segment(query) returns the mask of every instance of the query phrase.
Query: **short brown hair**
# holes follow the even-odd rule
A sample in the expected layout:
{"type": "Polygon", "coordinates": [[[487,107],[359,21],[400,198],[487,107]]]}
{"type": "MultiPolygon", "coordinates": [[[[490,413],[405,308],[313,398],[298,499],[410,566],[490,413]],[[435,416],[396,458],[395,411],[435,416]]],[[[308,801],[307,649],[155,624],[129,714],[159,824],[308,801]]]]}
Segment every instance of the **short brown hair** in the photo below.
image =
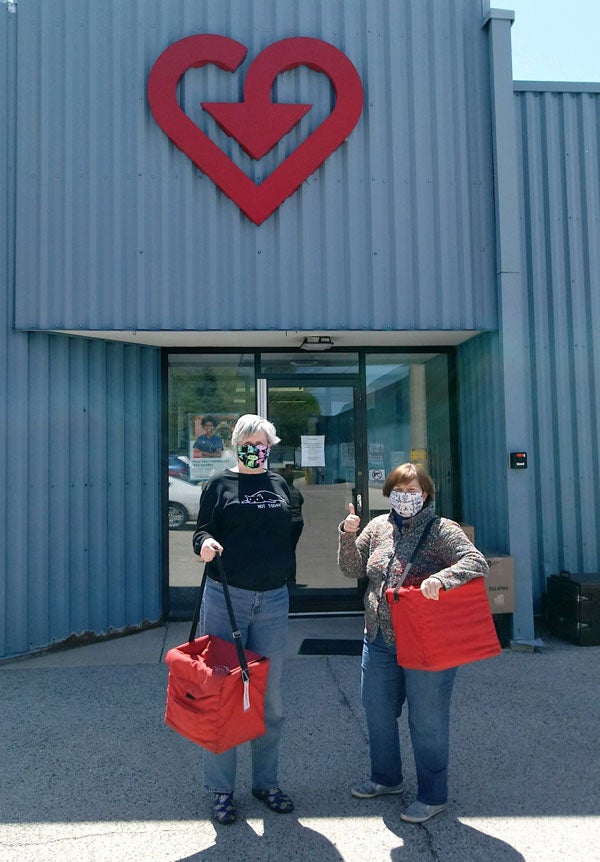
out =
{"type": "Polygon", "coordinates": [[[407,484],[416,479],[422,490],[426,492],[428,501],[433,501],[435,497],[435,486],[431,477],[424,467],[418,464],[408,463],[404,463],[391,471],[386,477],[383,488],[383,495],[388,498],[392,490],[399,484],[407,484]]]}

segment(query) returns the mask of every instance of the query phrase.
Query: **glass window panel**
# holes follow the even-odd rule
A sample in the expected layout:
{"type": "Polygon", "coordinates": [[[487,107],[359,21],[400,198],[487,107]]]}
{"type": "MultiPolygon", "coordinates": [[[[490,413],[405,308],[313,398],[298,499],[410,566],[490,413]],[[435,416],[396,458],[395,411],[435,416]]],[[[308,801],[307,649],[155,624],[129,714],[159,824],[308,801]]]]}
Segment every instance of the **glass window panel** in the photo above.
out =
{"type": "Polygon", "coordinates": [[[338,374],[357,374],[359,369],[357,353],[333,353],[326,351],[314,353],[300,351],[295,353],[262,353],[261,358],[261,376],[278,375],[289,377],[307,374],[315,375],[338,374]]]}
{"type": "Polygon", "coordinates": [[[192,553],[191,534],[195,526],[202,485],[214,472],[237,462],[231,446],[231,433],[236,420],[242,414],[256,412],[254,354],[208,355],[184,354],[170,354],[169,358],[168,383],[169,497],[169,583],[172,588],[199,584],[199,572],[192,553]]]}
{"type": "Polygon", "coordinates": [[[436,511],[453,518],[453,499],[450,434],[450,420],[447,354],[408,354],[368,354],[366,359],[367,431],[367,454],[369,477],[369,504],[371,517],[389,511],[389,500],[382,495],[384,479],[395,466],[410,461],[422,463],[431,474],[436,485],[436,511]]]}
{"type": "Polygon", "coordinates": [[[271,449],[269,467],[280,472],[302,495],[302,528],[298,531],[297,571],[290,585],[292,608],[306,589],[326,592],[347,591],[352,584],[341,576],[336,563],[339,523],[344,518],[356,490],[354,432],[354,390],[352,386],[322,386],[310,384],[305,386],[281,386],[274,382],[268,389],[268,414],[282,441],[271,449]]]}

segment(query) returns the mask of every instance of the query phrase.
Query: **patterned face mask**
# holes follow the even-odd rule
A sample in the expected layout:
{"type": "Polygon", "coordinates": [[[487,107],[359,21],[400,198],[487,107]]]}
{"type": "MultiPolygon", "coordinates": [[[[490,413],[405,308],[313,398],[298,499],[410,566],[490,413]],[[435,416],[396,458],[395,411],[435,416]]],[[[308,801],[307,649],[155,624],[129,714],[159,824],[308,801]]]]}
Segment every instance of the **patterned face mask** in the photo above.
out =
{"type": "Polygon", "coordinates": [[[406,492],[394,490],[390,494],[390,503],[392,507],[398,515],[404,518],[408,518],[417,514],[423,507],[424,501],[421,492],[406,492]]]}
{"type": "Polygon", "coordinates": [[[270,447],[263,444],[247,444],[237,446],[237,454],[238,458],[244,465],[250,469],[258,469],[263,466],[268,458],[270,451],[270,447]]]}

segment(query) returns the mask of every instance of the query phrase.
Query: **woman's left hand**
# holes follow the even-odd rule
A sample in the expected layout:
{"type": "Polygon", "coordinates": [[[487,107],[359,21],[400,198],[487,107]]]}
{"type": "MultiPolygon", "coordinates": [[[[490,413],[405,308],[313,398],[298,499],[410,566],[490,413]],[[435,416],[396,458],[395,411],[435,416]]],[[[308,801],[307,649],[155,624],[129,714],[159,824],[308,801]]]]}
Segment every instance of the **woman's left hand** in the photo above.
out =
{"type": "Polygon", "coordinates": [[[425,598],[435,600],[439,600],[439,593],[442,587],[441,581],[438,578],[430,577],[421,582],[420,588],[422,593],[425,598]]]}

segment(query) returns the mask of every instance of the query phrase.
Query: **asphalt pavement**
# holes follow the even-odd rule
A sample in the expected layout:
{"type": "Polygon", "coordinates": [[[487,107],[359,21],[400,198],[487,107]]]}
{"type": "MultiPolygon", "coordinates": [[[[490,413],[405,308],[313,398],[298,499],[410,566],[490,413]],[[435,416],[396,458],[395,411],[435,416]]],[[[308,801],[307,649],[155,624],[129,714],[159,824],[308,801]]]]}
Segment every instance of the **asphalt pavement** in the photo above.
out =
{"type": "Polygon", "coordinates": [[[202,788],[202,751],[163,724],[167,670],[163,657],[169,648],[186,640],[190,624],[176,623],[106,642],[56,651],[0,664],[2,763],[0,774],[0,861],[112,862],[134,858],[147,862],[188,862],[192,860],[304,862],[470,862],[502,860],[537,862],[592,862],[600,859],[600,647],[578,647],[539,632],[544,646],[534,651],[503,651],[499,657],[460,668],[452,708],[450,798],[448,809],[422,826],[404,823],[398,814],[415,795],[415,776],[405,715],[400,722],[407,786],[405,797],[354,800],[349,787],[368,776],[367,734],[359,695],[360,657],[354,656],[304,656],[297,653],[304,638],[361,639],[360,617],[292,618],[284,687],[287,719],[280,761],[280,783],[296,802],[293,815],[275,815],[250,794],[249,745],[242,746],[238,770],[238,822],[218,827],[210,819],[210,797],[202,788]]]}

